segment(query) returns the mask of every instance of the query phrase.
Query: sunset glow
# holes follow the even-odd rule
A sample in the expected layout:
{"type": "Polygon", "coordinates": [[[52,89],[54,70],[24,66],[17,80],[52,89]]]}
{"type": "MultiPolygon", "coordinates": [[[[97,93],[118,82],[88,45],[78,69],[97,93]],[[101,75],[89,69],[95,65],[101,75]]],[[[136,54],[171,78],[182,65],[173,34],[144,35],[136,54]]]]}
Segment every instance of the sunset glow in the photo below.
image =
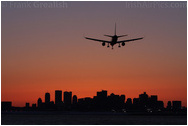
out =
{"type": "Polygon", "coordinates": [[[187,8],[135,8],[137,7],[128,8],[126,2],[70,2],[66,1],[67,6],[63,8],[35,8],[37,7],[26,8],[10,7],[10,2],[7,2],[7,7],[2,8],[1,41],[1,56],[2,60],[1,65],[1,101],[12,101],[13,106],[25,106],[25,102],[36,103],[40,96],[44,102],[44,96],[47,91],[51,94],[51,100],[55,101],[55,90],[70,91],[79,98],[96,96],[96,91],[107,90],[109,96],[111,93],[120,94],[125,94],[126,98],[137,98],[141,93],[145,92],[149,95],[158,95],[158,99],[164,101],[164,106],[166,106],[168,101],[177,100],[182,101],[182,106],[187,106],[187,15],[187,8]],[[102,35],[107,34],[114,35],[114,23],[117,22],[117,35],[128,34],[126,37],[120,38],[120,40],[129,39],[137,37],[144,37],[144,39],[138,41],[126,43],[124,47],[119,48],[115,45],[114,50],[102,46],[101,43],[84,39],[84,36],[88,36],[109,41],[111,39],[102,35]]]}

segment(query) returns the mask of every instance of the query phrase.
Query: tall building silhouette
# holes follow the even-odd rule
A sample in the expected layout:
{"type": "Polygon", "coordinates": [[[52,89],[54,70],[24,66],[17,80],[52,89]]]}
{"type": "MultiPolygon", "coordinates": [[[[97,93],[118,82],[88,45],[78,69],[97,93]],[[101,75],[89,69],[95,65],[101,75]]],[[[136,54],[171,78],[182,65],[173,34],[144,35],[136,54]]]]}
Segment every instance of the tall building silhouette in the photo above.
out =
{"type": "Polygon", "coordinates": [[[36,104],[32,104],[32,109],[36,109],[36,104]]]}
{"type": "Polygon", "coordinates": [[[181,108],[181,101],[172,101],[172,106],[173,110],[180,110],[181,108]]]}
{"type": "Polygon", "coordinates": [[[55,104],[57,105],[62,103],[62,91],[60,90],[55,90],[55,104]]]}
{"type": "Polygon", "coordinates": [[[42,99],[40,97],[37,102],[37,105],[40,109],[42,105],[42,99]]]}
{"type": "Polygon", "coordinates": [[[96,108],[100,109],[104,109],[103,110],[107,108],[107,101],[108,103],[107,98],[107,91],[105,90],[101,90],[103,91],[97,92],[97,96],[95,98],[96,108]]]}
{"type": "Polygon", "coordinates": [[[77,96],[75,94],[73,97],[73,104],[77,104],[77,96]]]}
{"type": "Polygon", "coordinates": [[[30,107],[29,103],[26,103],[25,107],[28,108],[30,107]]]}
{"type": "Polygon", "coordinates": [[[72,97],[72,92],[69,92],[65,91],[64,94],[64,104],[67,105],[71,105],[72,97]]]}
{"type": "Polygon", "coordinates": [[[132,99],[131,98],[127,98],[126,104],[128,105],[132,105],[132,99]]]}
{"type": "Polygon", "coordinates": [[[12,107],[12,102],[10,101],[3,101],[5,102],[1,102],[1,109],[4,110],[10,110],[12,107]]]}
{"type": "Polygon", "coordinates": [[[106,99],[107,97],[107,91],[105,90],[100,91],[102,92],[97,92],[97,97],[100,99],[106,99]]]}
{"type": "Polygon", "coordinates": [[[120,98],[120,103],[123,104],[125,103],[125,95],[121,95],[120,98]]]}
{"type": "Polygon", "coordinates": [[[148,102],[146,104],[148,107],[154,109],[155,110],[159,107],[157,105],[158,99],[157,95],[150,95],[152,96],[148,98],[148,102]]]}
{"type": "Polygon", "coordinates": [[[148,103],[149,99],[147,94],[146,93],[145,91],[144,93],[139,95],[139,102],[140,106],[143,110],[147,108],[148,107],[148,103]]]}
{"type": "Polygon", "coordinates": [[[50,93],[46,92],[48,93],[45,93],[45,103],[48,104],[50,103],[50,93]]]}
{"type": "Polygon", "coordinates": [[[167,109],[170,110],[172,109],[171,101],[168,101],[167,105],[167,109]]]}
{"type": "Polygon", "coordinates": [[[125,112],[125,110],[128,112],[142,112],[157,113],[163,111],[163,112],[178,113],[184,113],[188,110],[187,109],[182,107],[181,105],[182,105],[181,101],[168,101],[167,106],[168,107],[164,108],[164,102],[162,101],[158,101],[158,95],[154,95],[148,96],[145,91],[144,93],[139,95],[139,98],[132,98],[134,99],[129,98],[128,97],[125,104],[125,95],[116,95],[112,92],[108,97],[107,95],[107,91],[103,90],[96,93],[96,94],[97,95],[92,98],[88,97],[77,99],[77,97],[75,94],[72,98],[72,92],[69,92],[65,91],[64,94],[64,104],[62,101],[62,91],[60,90],[56,90],[55,93],[55,103],[54,105],[54,101],[50,101],[50,93],[45,93],[45,102],[42,102],[42,99],[38,97],[37,104],[32,104],[31,105],[27,102],[25,107],[12,107],[12,102],[4,101],[1,105],[3,111],[37,111],[68,111],[98,111],[121,112],[125,112]]]}
{"type": "Polygon", "coordinates": [[[131,98],[127,98],[126,105],[126,109],[132,109],[132,99],[131,98]]]}
{"type": "Polygon", "coordinates": [[[146,104],[148,100],[148,96],[145,91],[144,93],[139,95],[140,102],[144,104],[146,104]]]}

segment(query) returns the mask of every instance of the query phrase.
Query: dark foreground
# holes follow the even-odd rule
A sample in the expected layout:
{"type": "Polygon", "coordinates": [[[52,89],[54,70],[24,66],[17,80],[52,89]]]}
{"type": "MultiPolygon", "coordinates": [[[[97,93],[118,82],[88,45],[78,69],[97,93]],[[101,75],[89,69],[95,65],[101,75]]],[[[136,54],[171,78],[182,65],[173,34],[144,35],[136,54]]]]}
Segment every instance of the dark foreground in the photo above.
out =
{"type": "Polygon", "coordinates": [[[46,125],[50,124],[53,125],[59,124],[63,125],[67,125],[71,124],[72,125],[94,125],[98,124],[103,125],[111,125],[109,124],[117,125],[121,124],[122,125],[127,125],[125,124],[132,125],[140,125],[138,124],[145,125],[160,125],[160,124],[164,125],[168,124],[173,125],[186,125],[187,123],[187,116],[185,115],[132,115],[124,114],[104,113],[29,113],[19,112],[17,113],[2,113],[1,116],[1,124],[4,125],[31,125],[41,125],[39,124],[46,125]]]}

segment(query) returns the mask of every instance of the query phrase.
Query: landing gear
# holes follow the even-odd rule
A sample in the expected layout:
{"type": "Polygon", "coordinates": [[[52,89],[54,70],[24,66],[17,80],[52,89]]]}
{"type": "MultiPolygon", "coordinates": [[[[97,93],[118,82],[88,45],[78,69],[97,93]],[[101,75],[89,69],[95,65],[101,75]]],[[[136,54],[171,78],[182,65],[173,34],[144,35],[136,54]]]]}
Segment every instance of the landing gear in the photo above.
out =
{"type": "Polygon", "coordinates": [[[110,47],[108,42],[107,48],[109,48],[110,47]]]}
{"type": "Polygon", "coordinates": [[[120,42],[118,47],[120,48],[121,47],[120,44],[120,42]]]}

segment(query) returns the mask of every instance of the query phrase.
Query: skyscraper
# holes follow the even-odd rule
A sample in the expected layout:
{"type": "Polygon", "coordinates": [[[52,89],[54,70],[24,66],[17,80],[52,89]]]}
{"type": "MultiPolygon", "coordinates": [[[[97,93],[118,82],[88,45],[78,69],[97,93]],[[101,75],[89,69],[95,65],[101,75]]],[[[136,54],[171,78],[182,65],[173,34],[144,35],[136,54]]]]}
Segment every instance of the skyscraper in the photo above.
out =
{"type": "Polygon", "coordinates": [[[173,110],[180,110],[181,108],[181,101],[172,101],[172,106],[173,110]]]}
{"type": "Polygon", "coordinates": [[[73,104],[77,104],[77,96],[75,94],[73,97],[73,104]]]}
{"type": "Polygon", "coordinates": [[[128,105],[132,105],[132,99],[131,98],[127,98],[126,104],[128,105]]]}
{"type": "Polygon", "coordinates": [[[42,99],[40,97],[37,102],[38,104],[39,109],[40,108],[42,104],[42,99]]]}
{"type": "Polygon", "coordinates": [[[61,104],[62,102],[62,91],[60,90],[55,90],[55,104],[58,105],[56,104],[61,104]]]}
{"type": "Polygon", "coordinates": [[[50,103],[50,93],[46,92],[48,93],[45,93],[45,103],[50,103]]]}
{"type": "Polygon", "coordinates": [[[148,96],[145,91],[144,93],[139,95],[139,97],[140,101],[145,103],[146,101],[147,103],[148,97],[148,96]]]}
{"type": "Polygon", "coordinates": [[[131,109],[132,107],[132,99],[131,98],[127,98],[126,105],[126,109],[131,109]]]}
{"type": "Polygon", "coordinates": [[[120,97],[121,103],[125,103],[125,95],[121,95],[120,97]]]}
{"type": "Polygon", "coordinates": [[[71,105],[72,97],[72,92],[69,92],[65,91],[64,94],[64,104],[67,105],[71,105]]]}
{"type": "Polygon", "coordinates": [[[107,91],[105,90],[100,91],[102,92],[97,92],[97,97],[100,99],[106,99],[107,97],[107,91]]]}
{"type": "Polygon", "coordinates": [[[29,108],[29,103],[26,103],[25,107],[28,108],[29,108]]]}
{"type": "Polygon", "coordinates": [[[144,93],[139,95],[140,105],[145,108],[148,103],[148,96],[145,91],[144,93]]]}
{"type": "Polygon", "coordinates": [[[170,110],[172,109],[171,101],[168,101],[167,105],[167,109],[170,110]]]}
{"type": "Polygon", "coordinates": [[[107,104],[107,91],[105,90],[100,91],[102,92],[97,92],[96,102],[96,106],[99,108],[103,109],[106,108],[107,104]]]}
{"type": "Polygon", "coordinates": [[[12,107],[12,102],[10,101],[3,101],[5,102],[1,102],[1,109],[4,110],[10,110],[12,107]]]}

